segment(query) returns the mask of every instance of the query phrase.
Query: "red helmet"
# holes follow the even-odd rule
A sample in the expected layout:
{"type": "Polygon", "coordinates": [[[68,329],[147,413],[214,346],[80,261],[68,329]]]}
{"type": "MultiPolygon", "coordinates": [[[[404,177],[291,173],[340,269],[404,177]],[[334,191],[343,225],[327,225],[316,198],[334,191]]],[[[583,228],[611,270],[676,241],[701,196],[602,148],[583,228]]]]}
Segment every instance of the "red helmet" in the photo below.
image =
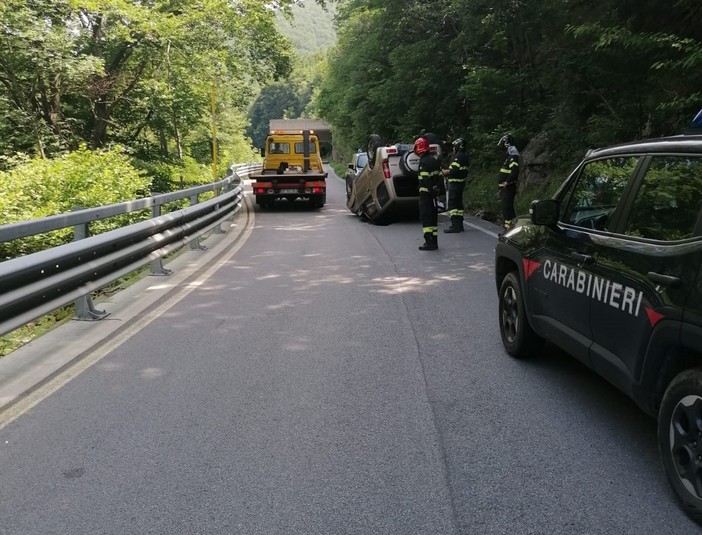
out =
{"type": "Polygon", "coordinates": [[[429,143],[427,139],[422,136],[415,141],[413,150],[416,155],[421,155],[429,151],[429,143]]]}

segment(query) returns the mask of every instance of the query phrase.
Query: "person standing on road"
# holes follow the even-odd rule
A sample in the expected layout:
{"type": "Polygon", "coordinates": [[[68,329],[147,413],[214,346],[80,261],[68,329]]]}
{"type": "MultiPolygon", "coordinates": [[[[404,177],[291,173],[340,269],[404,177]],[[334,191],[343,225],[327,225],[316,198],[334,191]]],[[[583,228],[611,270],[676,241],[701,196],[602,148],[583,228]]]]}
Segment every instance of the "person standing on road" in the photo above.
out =
{"type": "Polygon", "coordinates": [[[453,152],[453,157],[448,169],[443,171],[448,181],[447,195],[448,197],[448,209],[451,225],[449,228],[444,229],[444,233],[454,233],[463,232],[464,211],[463,198],[468,169],[468,158],[465,152],[465,139],[459,138],[452,142],[453,152]]]}
{"type": "Polygon", "coordinates": [[[414,142],[414,153],[420,157],[418,170],[419,186],[419,214],[425,241],[423,245],[419,246],[419,250],[438,250],[438,214],[436,202],[441,176],[440,164],[435,156],[430,151],[428,139],[420,137],[414,142]]]}
{"type": "Polygon", "coordinates": [[[506,134],[498,141],[498,147],[504,148],[506,152],[506,156],[498,175],[498,186],[500,194],[504,231],[508,231],[516,214],[514,204],[519,173],[519,153],[510,134],[506,134]]]}

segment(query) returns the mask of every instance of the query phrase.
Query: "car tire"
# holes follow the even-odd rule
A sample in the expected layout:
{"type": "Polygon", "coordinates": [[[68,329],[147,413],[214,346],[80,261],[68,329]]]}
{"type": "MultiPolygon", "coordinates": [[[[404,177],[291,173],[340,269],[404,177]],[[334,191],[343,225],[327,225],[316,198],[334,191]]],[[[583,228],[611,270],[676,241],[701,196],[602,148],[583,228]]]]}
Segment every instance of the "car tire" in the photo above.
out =
{"type": "Polygon", "coordinates": [[[522,292],[516,271],[512,271],[506,275],[501,284],[499,294],[499,326],[503,344],[508,354],[516,358],[523,358],[535,355],[543,345],[543,339],[534,332],[526,316],[522,292]]]}
{"type": "Polygon", "coordinates": [[[688,516],[702,526],[702,368],[692,368],[682,372],[673,379],[666,390],[661,403],[658,420],[658,444],[664,470],[670,486],[680,506],[688,516]]]}
{"type": "Polygon", "coordinates": [[[326,202],[326,194],[317,194],[319,195],[314,195],[310,197],[309,201],[312,208],[316,208],[318,209],[323,207],[326,202]]]}
{"type": "Polygon", "coordinates": [[[375,163],[377,148],[383,146],[382,138],[376,134],[370,134],[367,147],[368,164],[372,169],[375,163]]]}

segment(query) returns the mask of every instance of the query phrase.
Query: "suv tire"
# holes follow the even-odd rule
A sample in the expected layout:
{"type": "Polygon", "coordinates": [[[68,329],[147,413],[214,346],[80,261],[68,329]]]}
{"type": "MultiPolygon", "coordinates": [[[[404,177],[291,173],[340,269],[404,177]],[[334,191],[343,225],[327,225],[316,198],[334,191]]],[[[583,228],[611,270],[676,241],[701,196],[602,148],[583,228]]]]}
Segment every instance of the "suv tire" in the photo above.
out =
{"type": "Polygon", "coordinates": [[[533,331],[526,316],[521,288],[516,271],[507,273],[501,284],[499,292],[499,323],[502,340],[508,354],[516,358],[531,357],[540,350],[544,340],[533,331]]]}
{"type": "Polygon", "coordinates": [[[367,147],[368,165],[373,169],[375,163],[377,148],[383,146],[382,138],[376,134],[370,134],[369,139],[367,147]]]}
{"type": "Polygon", "coordinates": [[[671,488],[681,508],[698,523],[702,523],[702,368],[692,368],[679,373],[669,385],[662,399],[658,421],[658,445],[664,469],[671,488]]]}

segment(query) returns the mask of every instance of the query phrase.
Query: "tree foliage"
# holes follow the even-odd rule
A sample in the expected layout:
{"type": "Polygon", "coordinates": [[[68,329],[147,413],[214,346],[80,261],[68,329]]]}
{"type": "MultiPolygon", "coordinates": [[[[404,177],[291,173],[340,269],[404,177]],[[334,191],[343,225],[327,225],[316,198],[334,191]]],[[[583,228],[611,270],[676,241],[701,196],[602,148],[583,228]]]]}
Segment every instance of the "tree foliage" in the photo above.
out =
{"type": "Polygon", "coordinates": [[[468,137],[474,162],[495,164],[495,142],[505,130],[513,133],[522,147],[537,134],[545,131],[558,145],[558,154],[572,163],[571,151],[622,141],[681,132],[702,101],[702,28],[699,24],[702,6],[697,0],[578,0],[566,2],[559,0],[340,0],[337,10],[338,43],[329,55],[328,74],[316,98],[317,112],[334,124],[336,148],[341,142],[349,152],[365,144],[369,133],[377,133],[389,140],[410,140],[422,129],[433,130],[448,138],[461,135],[468,137]]]}
{"type": "MultiPolygon", "coordinates": [[[[0,173],[0,221],[7,223],[19,222],[69,212],[77,208],[85,208],[121,202],[148,195],[151,179],[134,167],[122,148],[93,151],[83,146],[67,155],[52,159],[22,159],[9,171],[0,173]]],[[[72,237],[72,229],[68,228],[46,235],[35,236],[0,244],[0,258],[10,258],[68,242],[72,237]]],[[[127,223],[137,214],[126,215],[127,220],[117,221],[115,217],[107,222],[96,222],[91,230],[96,233],[127,223]]]]}
{"type": "Polygon", "coordinates": [[[278,26],[282,34],[290,40],[298,54],[303,56],[312,55],[325,50],[333,46],[336,40],[336,34],[333,22],[335,11],[335,4],[329,4],[325,7],[307,1],[305,4],[292,6],[289,17],[279,14],[277,18],[278,26]]]}
{"type": "Polygon", "coordinates": [[[242,150],[245,111],[256,84],[263,84],[290,73],[293,57],[289,41],[276,30],[276,12],[289,12],[296,0],[280,0],[271,3],[249,0],[8,0],[0,8],[0,147],[0,155],[8,156],[19,151],[43,157],[74,150],[83,143],[95,149],[119,142],[144,161],[156,159],[178,163],[189,154],[205,164],[211,157],[213,125],[217,127],[220,158],[242,150]]]}

